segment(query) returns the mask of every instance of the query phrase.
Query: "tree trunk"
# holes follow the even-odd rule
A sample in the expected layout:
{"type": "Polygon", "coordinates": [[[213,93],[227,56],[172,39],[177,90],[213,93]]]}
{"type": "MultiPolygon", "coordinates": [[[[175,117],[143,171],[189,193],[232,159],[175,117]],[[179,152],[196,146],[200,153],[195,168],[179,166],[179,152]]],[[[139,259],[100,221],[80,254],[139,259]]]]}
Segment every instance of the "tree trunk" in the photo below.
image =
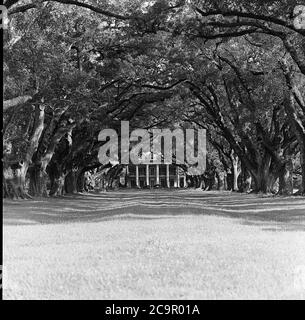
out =
{"type": "MultiPolygon", "coordinates": [[[[35,160],[36,164],[35,168],[39,166],[40,170],[34,170],[34,172],[31,176],[31,192],[35,195],[42,196],[47,194],[46,189],[46,181],[47,173],[46,175],[47,168],[51,161],[55,152],[56,147],[65,134],[75,126],[75,123],[64,126],[66,127],[60,127],[48,142],[47,150],[43,153],[37,158],[37,154],[39,154],[39,146],[36,154],[36,158],[35,160]]],[[[56,172],[52,178],[50,177],[52,185],[50,195],[62,195],[64,192],[64,184],[65,176],[62,172],[62,167],[58,165],[55,165],[56,172]]],[[[44,145],[43,141],[39,144],[44,145]]]]}
{"type": "Polygon", "coordinates": [[[240,170],[238,168],[238,158],[232,161],[233,173],[233,191],[237,191],[239,190],[238,185],[238,178],[240,174],[240,170]]]}
{"type": "Polygon", "coordinates": [[[265,155],[265,156],[261,158],[257,171],[252,174],[254,179],[255,185],[254,191],[256,192],[269,193],[273,192],[274,190],[273,191],[274,184],[278,176],[274,174],[271,169],[273,163],[272,159],[270,155],[265,155]]]}
{"type": "Polygon", "coordinates": [[[76,184],[77,192],[84,192],[85,176],[85,172],[83,170],[79,170],[79,172],[77,174],[76,180],[76,184]]]}
{"type": "Polygon", "coordinates": [[[52,196],[60,196],[64,195],[64,188],[65,176],[63,173],[58,176],[56,176],[52,177],[51,182],[51,186],[49,195],[52,196]]]}
{"type": "Polygon", "coordinates": [[[37,149],[40,138],[43,130],[45,113],[44,111],[45,107],[43,105],[35,106],[35,119],[33,131],[31,135],[30,142],[25,155],[24,160],[14,163],[10,165],[4,164],[3,174],[3,178],[4,196],[12,198],[30,198],[30,196],[26,193],[25,188],[25,181],[27,172],[33,156],[37,149]]]}
{"type": "Polygon", "coordinates": [[[283,166],[280,171],[279,180],[279,191],[278,193],[282,195],[291,195],[293,192],[293,166],[292,159],[290,159],[286,161],[286,162],[283,166]]]}
{"type": "Polygon", "coordinates": [[[267,173],[263,170],[261,171],[259,171],[254,177],[255,188],[254,191],[256,192],[269,193],[270,191],[268,184],[268,173],[267,173]]]}
{"type": "Polygon", "coordinates": [[[14,199],[22,198],[23,199],[31,198],[27,193],[25,190],[25,182],[27,170],[27,164],[24,162],[18,162],[8,166],[4,167],[3,172],[3,196],[6,197],[14,199]]]}
{"type": "Polygon", "coordinates": [[[218,185],[217,189],[220,191],[226,190],[226,177],[225,172],[221,171],[217,172],[217,177],[218,185]]]}
{"type": "Polygon", "coordinates": [[[293,76],[293,72],[287,61],[283,59],[282,62],[282,67],[288,89],[289,89],[289,94],[285,97],[284,104],[285,109],[287,116],[289,120],[292,125],[293,130],[296,136],[300,149],[301,160],[302,176],[302,181],[301,188],[299,191],[300,194],[305,194],[305,116],[304,118],[305,103],[303,100],[295,80],[293,76]]]}
{"type": "Polygon", "coordinates": [[[248,170],[244,168],[242,171],[242,192],[246,192],[247,193],[251,191],[252,185],[252,176],[248,170]]]}
{"type": "Polygon", "coordinates": [[[68,194],[72,194],[77,192],[76,174],[72,169],[66,176],[65,181],[65,192],[68,194]]]}
{"type": "Polygon", "coordinates": [[[305,141],[303,141],[303,143],[304,145],[300,147],[301,152],[300,157],[300,161],[302,173],[302,179],[301,188],[298,193],[302,195],[305,195],[305,141]]]}
{"type": "Polygon", "coordinates": [[[46,172],[42,169],[40,165],[35,165],[29,169],[30,180],[29,191],[30,195],[38,197],[47,196],[48,196],[47,187],[47,180],[48,176],[46,172]]]}
{"type": "Polygon", "coordinates": [[[276,178],[272,172],[266,172],[262,171],[264,172],[260,172],[254,177],[255,187],[254,191],[257,192],[268,193],[272,193],[274,192],[274,188],[273,188],[276,181],[276,178]]]}

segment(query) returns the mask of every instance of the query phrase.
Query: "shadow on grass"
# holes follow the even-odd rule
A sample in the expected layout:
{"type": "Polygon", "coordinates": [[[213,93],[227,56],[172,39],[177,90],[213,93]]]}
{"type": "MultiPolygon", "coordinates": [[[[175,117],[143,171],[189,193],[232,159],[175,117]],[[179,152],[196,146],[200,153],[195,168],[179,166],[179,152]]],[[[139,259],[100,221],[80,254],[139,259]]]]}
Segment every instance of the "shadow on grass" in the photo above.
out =
{"type": "Polygon", "coordinates": [[[239,223],[258,226],[268,231],[305,231],[305,199],[300,197],[263,197],[256,195],[243,194],[227,192],[207,192],[189,190],[149,190],[131,191],[133,190],[102,193],[95,193],[79,194],[56,198],[46,198],[31,200],[20,200],[14,201],[4,200],[4,225],[51,224],[77,222],[91,222],[124,219],[141,219],[145,220],[174,218],[193,215],[209,215],[233,218],[239,223]]]}

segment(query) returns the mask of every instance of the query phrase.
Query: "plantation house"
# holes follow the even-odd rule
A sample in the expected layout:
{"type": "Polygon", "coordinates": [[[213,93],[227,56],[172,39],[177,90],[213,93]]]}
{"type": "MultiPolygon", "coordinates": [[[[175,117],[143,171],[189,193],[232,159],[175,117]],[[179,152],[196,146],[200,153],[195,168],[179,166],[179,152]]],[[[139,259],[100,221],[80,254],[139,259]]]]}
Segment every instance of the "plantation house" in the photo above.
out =
{"type": "Polygon", "coordinates": [[[129,164],[127,167],[127,186],[130,188],[140,188],[149,187],[151,188],[157,185],[166,188],[174,187],[177,188],[187,188],[187,179],[185,172],[178,166],[170,164],[145,164],[137,165],[129,164]]]}

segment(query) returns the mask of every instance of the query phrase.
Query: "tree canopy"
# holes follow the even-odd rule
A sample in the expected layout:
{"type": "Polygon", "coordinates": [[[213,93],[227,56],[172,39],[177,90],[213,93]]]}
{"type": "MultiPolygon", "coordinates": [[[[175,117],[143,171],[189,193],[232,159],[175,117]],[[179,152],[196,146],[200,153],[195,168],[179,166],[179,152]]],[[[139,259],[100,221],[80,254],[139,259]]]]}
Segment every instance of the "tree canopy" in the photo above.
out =
{"type": "Polygon", "coordinates": [[[3,4],[8,8],[9,26],[4,32],[4,188],[5,196],[24,197],[42,195],[55,195],[83,190],[85,172],[112,171],[109,187],[122,168],[100,165],[97,154],[100,143],[97,139],[99,131],[105,128],[119,128],[121,120],[129,120],[132,128],[172,128],[176,126],[208,129],[208,166],[205,174],[200,177],[190,177],[193,186],[211,187],[291,194],[296,186],[301,194],[305,192],[305,7],[301,1],[224,0],[220,1],[177,0],[173,1],[115,0],[90,1],[78,0],[36,1],[8,0],[3,4]]]}

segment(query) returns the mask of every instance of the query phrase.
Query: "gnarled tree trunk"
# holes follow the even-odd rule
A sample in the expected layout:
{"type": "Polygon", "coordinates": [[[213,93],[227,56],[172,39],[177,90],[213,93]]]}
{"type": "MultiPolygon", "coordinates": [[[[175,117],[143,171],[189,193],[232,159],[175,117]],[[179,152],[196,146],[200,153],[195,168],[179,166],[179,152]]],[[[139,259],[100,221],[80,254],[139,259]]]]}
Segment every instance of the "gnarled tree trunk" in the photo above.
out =
{"type": "Polygon", "coordinates": [[[60,196],[64,195],[64,190],[65,174],[63,173],[61,173],[55,176],[52,176],[51,180],[49,196],[60,196]]]}
{"type": "Polygon", "coordinates": [[[40,197],[44,196],[48,196],[47,187],[47,182],[48,176],[45,170],[38,165],[35,165],[29,169],[30,178],[29,191],[30,195],[40,197]]]}
{"type": "Polygon", "coordinates": [[[27,170],[27,164],[24,162],[19,162],[12,164],[9,166],[4,166],[3,173],[3,196],[9,198],[16,199],[20,198],[25,199],[30,198],[30,197],[25,190],[25,182],[27,170]]]}
{"type": "Polygon", "coordinates": [[[278,193],[282,195],[291,195],[293,192],[293,165],[291,157],[290,159],[286,161],[284,165],[282,167],[279,174],[279,189],[278,193]]]}
{"type": "Polygon", "coordinates": [[[77,192],[77,176],[75,171],[71,170],[72,171],[69,171],[65,178],[65,192],[68,194],[72,194],[77,192]]]}
{"type": "MultiPolygon", "coordinates": [[[[33,193],[33,195],[40,196],[47,194],[46,187],[46,183],[47,173],[46,175],[47,168],[52,159],[55,152],[56,147],[60,141],[75,125],[74,122],[63,127],[59,127],[48,142],[46,151],[38,156],[36,154],[40,152],[36,152],[35,167],[34,173],[30,175],[30,185],[32,186],[31,190],[33,193]]],[[[65,191],[62,190],[64,183],[63,178],[65,181],[65,175],[61,172],[63,168],[60,168],[58,174],[53,177],[53,181],[51,181],[52,187],[52,192],[50,192],[50,195],[56,195],[61,194],[65,191]]],[[[43,145],[44,141],[40,143],[43,145]]]]}
{"type": "Polygon", "coordinates": [[[300,155],[302,174],[302,181],[301,188],[298,193],[305,195],[305,102],[303,99],[292,73],[293,72],[287,61],[283,59],[282,63],[282,67],[286,82],[289,92],[285,99],[284,104],[285,110],[293,129],[299,144],[300,151],[300,155]]]}
{"type": "Polygon", "coordinates": [[[249,171],[245,168],[243,168],[242,173],[242,192],[247,192],[247,193],[251,191],[252,185],[252,176],[249,171]]]}
{"type": "Polygon", "coordinates": [[[4,196],[11,198],[29,198],[30,196],[26,193],[25,188],[25,181],[27,172],[33,156],[36,151],[38,147],[39,142],[44,126],[45,109],[44,105],[37,105],[35,108],[35,117],[34,126],[27,151],[23,160],[10,165],[4,161],[3,174],[3,178],[4,196]]]}
{"type": "Polygon", "coordinates": [[[217,189],[220,191],[226,190],[227,185],[226,178],[226,172],[222,171],[218,171],[216,172],[217,176],[217,180],[218,184],[217,189]]]}

